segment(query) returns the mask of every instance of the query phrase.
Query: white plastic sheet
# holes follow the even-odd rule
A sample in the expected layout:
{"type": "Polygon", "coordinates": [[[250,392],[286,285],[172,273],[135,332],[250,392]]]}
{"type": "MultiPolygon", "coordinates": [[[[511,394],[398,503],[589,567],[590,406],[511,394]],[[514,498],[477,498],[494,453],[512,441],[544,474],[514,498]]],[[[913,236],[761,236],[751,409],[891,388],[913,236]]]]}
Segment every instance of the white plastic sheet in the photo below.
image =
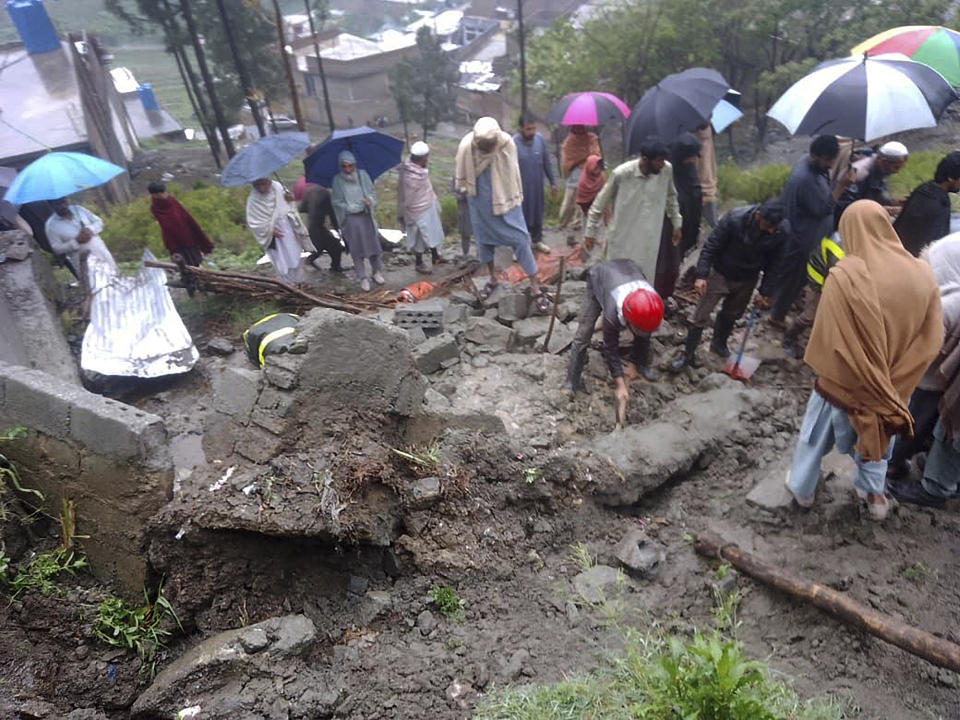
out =
{"type": "MultiPolygon", "coordinates": [[[[167,286],[164,270],[142,267],[135,277],[128,277],[115,272],[106,264],[91,256],[88,262],[91,291],[90,321],[83,338],[81,357],[82,370],[104,375],[149,378],[181,373],[190,370],[199,358],[199,354],[174,305],[167,286]]],[[[143,260],[155,260],[150,251],[144,251],[143,260]]]]}

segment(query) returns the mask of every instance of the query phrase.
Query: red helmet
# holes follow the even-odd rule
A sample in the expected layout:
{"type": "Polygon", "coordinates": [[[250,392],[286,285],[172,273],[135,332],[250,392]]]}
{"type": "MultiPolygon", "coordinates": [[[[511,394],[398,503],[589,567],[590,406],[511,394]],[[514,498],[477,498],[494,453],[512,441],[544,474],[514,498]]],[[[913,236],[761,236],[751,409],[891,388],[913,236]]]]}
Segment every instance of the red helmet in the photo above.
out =
{"type": "Polygon", "coordinates": [[[664,313],[663,303],[660,297],[653,289],[645,288],[640,288],[630,292],[623,301],[622,308],[623,316],[628,325],[642,332],[652,332],[660,326],[664,313]]]}

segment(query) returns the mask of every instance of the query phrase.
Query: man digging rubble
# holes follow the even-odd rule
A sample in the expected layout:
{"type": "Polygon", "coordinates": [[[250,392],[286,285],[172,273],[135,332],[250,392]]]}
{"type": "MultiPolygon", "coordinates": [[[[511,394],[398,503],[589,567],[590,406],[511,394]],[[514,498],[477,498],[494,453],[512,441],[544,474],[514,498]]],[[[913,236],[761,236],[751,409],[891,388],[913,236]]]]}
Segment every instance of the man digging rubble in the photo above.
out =
{"type": "Polygon", "coordinates": [[[704,330],[708,326],[713,309],[722,301],[722,306],[716,317],[710,351],[724,360],[730,355],[727,342],[736,322],[746,310],[761,273],[763,279],[754,303],[760,310],[770,307],[781,257],[789,239],[789,223],[784,219],[783,204],[779,199],[771,199],[761,205],[735,208],[724,215],[706,241],[698,260],[694,287],[700,298],[687,333],[683,353],[671,363],[670,370],[677,373],[686,366],[695,364],[695,354],[704,330]]]}
{"type": "Polygon", "coordinates": [[[651,333],[658,328],[663,318],[663,304],[661,298],[647,281],[638,266],[632,260],[621,259],[598,263],[588,271],[586,294],[578,320],[578,327],[573,341],[564,389],[572,393],[583,389],[581,378],[586,359],[586,351],[592,337],[597,319],[602,316],[603,354],[616,387],[615,392],[619,419],[624,416],[629,394],[619,351],[619,336],[623,327],[629,328],[634,336],[632,355],[634,366],[649,380],[655,380],[658,374],[650,365],[651,333]]]}

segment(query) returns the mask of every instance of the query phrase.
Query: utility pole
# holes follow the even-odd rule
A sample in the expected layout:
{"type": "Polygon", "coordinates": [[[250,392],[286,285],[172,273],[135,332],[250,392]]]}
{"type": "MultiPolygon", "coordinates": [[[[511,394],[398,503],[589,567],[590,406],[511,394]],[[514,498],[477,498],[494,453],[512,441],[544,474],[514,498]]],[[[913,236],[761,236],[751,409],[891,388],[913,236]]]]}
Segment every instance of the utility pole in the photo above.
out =
{"type": "Polygon", "coordinates": [[[525,33],[523,17],[523,0],[517,0],[517,13],[520,55],[521,98],[521,114],[526,114],[528,109],[527,102],[527,84],[525,54],[525,33]]]}
{"type": "MultiPolygon", "coordinates": [[[[322,86],[323,100],[327,116],[330,132],[332,133],[335,127],[333,115],[322,60],[313,17],[313,11],[310,5],[310,0],[304,0],[305,7],[308,20],[322,86]]],[[[309,60],[307,65],[309,73],[309,60]]]]}
{"type": "Polygon", "coordinates": [[[235,66],[250,109],[258,130],[260,137],[264,137],[266,132],[262,116],[253,93],[253,88],[250,76],[240,55],[229,18],[223,0],[216,0],[217,8],[235,66]]]}
{"type": "Polygon", "coordinates": [[[277,30],[278,34],[279,48],[283,62],[286,77],[289,88],[293,110],[299,131],[306,131],[306,126],[301,107],[289,56],[286,51],[286,39],[284,33],[283,17],[279,5],[278,0],[273,0],[277,30]]]}
{"type": "Polygon", "coordinates": [[[228,125],[219,100],[213,80],[199,36],[194,18],[190,7],[189,0],[178,0],[185,20],[206,90],[210,99],[216,121],[228,158],[232,158],[237,153],[229,134],[228,125]]]}

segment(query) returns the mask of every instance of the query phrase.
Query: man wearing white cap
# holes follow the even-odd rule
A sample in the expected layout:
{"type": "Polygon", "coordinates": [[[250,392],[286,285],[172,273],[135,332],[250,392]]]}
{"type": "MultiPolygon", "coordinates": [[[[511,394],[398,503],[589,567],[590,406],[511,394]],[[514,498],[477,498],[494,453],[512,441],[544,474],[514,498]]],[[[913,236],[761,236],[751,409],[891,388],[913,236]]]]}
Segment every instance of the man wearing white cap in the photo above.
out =
{"type": "Polygon", "coordinates": [[[845,190],[837,204],[835,219],[838,224],[841,213],[855,201],[863,199],[873,200],[886,208],[891,215],[895,215],[899,210],[898,204],[888,195],[886,183],[888,177],[900,171],[905,165],[908,159],[908,151],[905,145],[896,141],[890,141],[881,146],[876,154],[860,159],[852,165],[856,175],[856,181],[845,190]]]}
{"type": "Polygon", "coordinates": [[[473,130],[462,138],[457,151],[455,166],[455,180],[457,189],[467,195],[472,228],[476,237],[478,260],[487,266],[491,278],[481,292],[481,297],[488,298],[498,285],[494,265],[494,251],[497,246],[510,247],[523,270],[528,275],[538,311],[544,312],[549,309],[549,302],[536,279],[537,267],[521,206],[523,195],[516,147],[510,135],[502,131],[497,121],[490,117],[482,117],[476,123],[473,130]]]}
{"type": "Polygon", "coordinates": [[[433,265],[445,262],[438,252],[444,237],[438,203],[427,169],[429,148],[425,142],[417,141],[411,147],[409,159],[401,165],[399,172],[397,214],[398,222],[406,231],[409,250],[415,253],[417,271],[426,274],[433,272],[424,264],[423,253],[429,248],[433,265]]]}

